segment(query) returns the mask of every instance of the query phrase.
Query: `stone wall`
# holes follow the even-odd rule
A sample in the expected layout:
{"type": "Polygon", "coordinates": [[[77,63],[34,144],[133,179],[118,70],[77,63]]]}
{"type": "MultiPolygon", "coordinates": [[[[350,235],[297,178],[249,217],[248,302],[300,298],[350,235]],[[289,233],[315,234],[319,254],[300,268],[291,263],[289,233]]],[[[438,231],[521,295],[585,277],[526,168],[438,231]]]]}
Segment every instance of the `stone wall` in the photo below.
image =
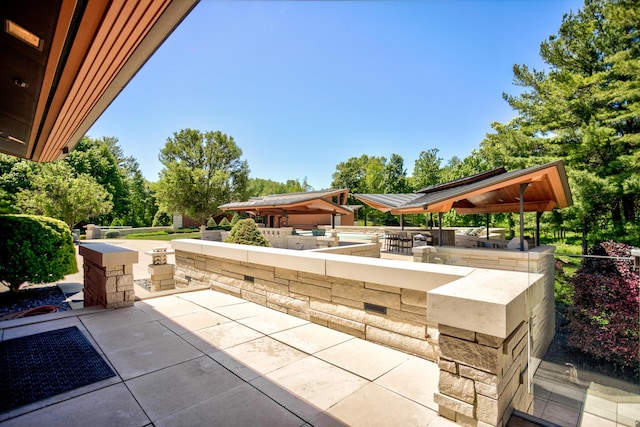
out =
{"type": "Polygon", "coordinates": [[[554,260],[555,246],[540,246],[527,251],[500,249],[477,248],[441,247],[413,247],[414,262],[421,262],[509,271],[517,271],[544,275],[544,287],[536,288],[540,294],[536,297],[541,301],[532,315],[532,335],[536,338],[532,343],[531,355],[534,363],[533,369],[534,372],[552,340],[555,332],[554,273],[554,260]]]}
{"type": "Polygon", "coordinates": [[[523,321],[506,339],[443,325],[439,326],[440,340],[440,357],[438,363],[440,370],[438,393],[434,395],[434,400],[439,406],[439,414],[462,425],[487,426],[505,426],[514,409],[527,413],[533,401],[533,394],[528,392],[528,360],[527,341],[528,323],[523,321]]]}
{"type": "MultiPolygon", "coordinates": [[[[468,274],[472,270],[449,267],[446,273],[439,267],[406,262],[310,252],[300,252],[184,239],[171,241],[176,253],[176,282],[207,285],[214,289],[365,339],[393,347],[432,360],[437,359],[437,325],[426,320],[427,291],[468,274]]],[[[368,245],[380,248],[376,243],[368,245]]],[[[358,245],[344,247],[353,249],[358,245]]]]}

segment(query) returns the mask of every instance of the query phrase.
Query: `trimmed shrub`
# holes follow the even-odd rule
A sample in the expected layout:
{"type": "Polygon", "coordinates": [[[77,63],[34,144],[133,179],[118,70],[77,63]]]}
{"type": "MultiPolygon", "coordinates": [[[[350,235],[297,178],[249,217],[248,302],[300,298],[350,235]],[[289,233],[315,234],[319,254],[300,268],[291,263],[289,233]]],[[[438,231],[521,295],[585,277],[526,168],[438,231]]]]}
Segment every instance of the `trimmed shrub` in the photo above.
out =
{"type": "Polygon", "coordinates": [[[234,214],[230,223],[231,226],[234,226],[240,219],[240,215],[238,213],[234,213],[234,214]]]}
{"type": "Polygon", "coordinates": [[[219,221],[218,225],[226,227],[226,226],[230,226],[231,224],[227,218],[225,217],[224,217],[219,221]]]}
{"type": "Polygon", "coordinates": [[[105,237],[108,239],[111,238],[115,238],[120,237],[120,232],[115,230],[110,230],[105,233],[105,237]]]}
{"type": "Polygon", "coordinates": [[[209,217],[206,224],[207,229],[212,229],[218,225],[213,217],[209,217]]]}
{"type": "Polygon", "coordinates": [[[231,231],[228,237],[225,241],[227,243],[233,243],[256,246],[271,247],[269,242],[262,234],[259,230],[253,219],[244,219],[238,221],[231,231]]]}
{"type": "Polygon", "coordinates": [[[18,292],[20,286],[26,282],[33,283],[50,283],[62,279],[66,275],[78,272],[75,254],[75,249],[71,232],[67,225],[62,221],[42,216],[22,215],[0,215],[0,280],[4,283],[14,292],[18,292]]]}
{"type": "MultiPolygon", "coordinates": [[[[570,332],[568,345],[599,359],[608,361],[620,366],[634,368],[640,363],[639,331],[638,325],[640,297],[638,274],[632,268],[632,262],[613,258],[585,258],[580,268],[571,280],[574,288],[574,305],[570,311],[570,332]]],[[[596,245],[589,251],[590,255],[614,257],[630,257],[630,247],[624,243],[604,242],[596,245]]]]}
{"type": "Polygon", "coordinates": [[[153,228],[154,227],[159,226],[168,226],[172,225],[172,216],[165,212],[160,210],[158,210],[154,216],[152,223],[153,228]]]}

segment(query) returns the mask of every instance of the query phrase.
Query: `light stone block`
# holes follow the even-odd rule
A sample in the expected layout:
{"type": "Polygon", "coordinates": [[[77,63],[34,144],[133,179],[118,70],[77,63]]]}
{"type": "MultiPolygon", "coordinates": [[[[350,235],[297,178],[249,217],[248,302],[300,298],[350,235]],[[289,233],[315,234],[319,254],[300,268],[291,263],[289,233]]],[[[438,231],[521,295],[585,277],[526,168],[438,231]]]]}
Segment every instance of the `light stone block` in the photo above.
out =
{"type": "Polygon", "coordinates": [[[426,341],[398,334],[385,330],[370,326],[366,326],[366,339],[370,341],[379,343],[390,347],[399,349],[422,357],[430,360],[435,361],[437,357],[436,351],[432,345],[426,341]]]}
{"type": "Polygon", "coordinates": [[[285,249],[256,247],[249,247],[247,261],[251,263],[285,269],[301,271],[324,275],[326,272],[326,255],[319,254],[311,252],[294,251],[285,249]]]}
{"type": "Polygon", "coordinates": [[[494,270],[475,270],[474,272],[461,279],[428,292],[427,303],[427,312],[429,321],[478,332],[502,338],[508,337],[522,321],[528,319],[529,315],[526,311],[526,290],[531,286],[543,286],[542,275],[494,270]]]}
{"type": "Polygon", "coordinates": [[[293,310],[304,313],[309,313],[309,302],[304,300],[293,298],[289,296],[271,292],[267,292],[267,302],[273,304],[293,310]]]}
{"type": "Polygon", "coordinates": [[[274,293],[282,295],[288,295],[289,291],[289,287],[286,285],[284,285],[270,281],[268,281],[261,279],[255,279],[254,283],[254,287],[256,291],[260,290],[267,293],[274,293]]]}
{"type": "Polygon", "coordinates": [[[370,289],[358,288],[337,284],[332,285],[332,294],[338,297],[365,302],[391,308],[400,309],[400,295],[398,294],[383,292],[370,289]]]}
{"type": "Polygon", "coordinates": [[[417,314],[424,317],[425,321],[427,321],[427,316],[426,307],[421,307],[404,304],[402,302],[400,310],[403,311],[412,313],[417,314]]]}
{"type": "Polygon", "coordinates": [[[191,239],[175,239],[170,241],[170,245],[176,254],[176,262],[181,255],[178,251],[183,251],[182,256],[189,255],[202,254],[202,245],[203,241],[199,240],[191,239]]]}
{"type": "MultiPolygon", "coordinates": [[[[399,319],[410,321],[414,323],[425,324],[427,323],[426,316],[426,312],[423,314],[417,314],[401,310],[396,310],[388,308],[387,311],[387,316],[399,319]]],[[[402,306],[405,307],[407,306],[402,306]]]]}
{"type": "Polygon", "coordinates": [[[470,404],[436,392],[434,395],[434,402],[442,407],[446,408],[469,417],[473,417],[474,413],[474,406],[470,404]]]}
{"type": "Polygon", "coordinates": [[[470,379],[459,376],[446,371],[441,371],[439,378],[438,389],[441,393],[470,404],[473,404],[475,400],[475,393],[474,382],[470,379]]]}
{"type": "Polygon", "coordinates": [[[305,295],[312,297],[329,301],[331,300],[331,289],[312,285],[306,283],[300,282],[295,282],[291,281],[289,288],[290,292],[305,295]]]}
{"type": "Polygon", "coordinates": [[[312,318],[316,318],[325,321],[338,325],[349,328],[349,329],[363,333],[365,332],[365,324],[347,319],[319,311],[310,309],[309,314],[312,318]]]}
{"type": "Polygon", "coordinates": [[[457,424],[464,427],[477,427],[477,420],[471,417],[458,413],[456,413],[456,424],[457,424]]]}
{"type": "MultiPolygon", "coordinates": [[[[381,285],[373,283],[364,283],[364,288],[369,289],[376,290],[388,293],[401,294],[403,290],[399,287],[383,285],[381,285]]],[[[426,292],[424,292],[425,296],[425,301],[426,299],[426,292]]],[[[361,282],[356,282],[359,283],[361,282]]]]}
{"type": "Polygon", "coordinates": [[[417,291],[409,289],[402,289],[401,298],[401,302],[408,305],[426,308],[427,293],[422,291],[417,291]]]}
{"type": "Polygon", "coordinates": [[[504,338],[501,338],[485,334],[479,333],[476,334],[476,339],[479,344],[491,347],[496,348],[500,347],[505,340],[504,338]]]}
{"type": "Polygon", "coordinates": [[[288,280],[298,280],[298,274],[297,270],[293,269],[288,269],[280,268],[276,267],[274,270],[276,278],[280,278],[288,280]]]}
{"type": "Polygon", "coordinates": [[[494,399],[498,399],[498,390],[496,386],[487,384],[478,381],[474,383],[475,385],[476,393],[480,394],[487,397],[494,399]]]}
{"type": "Polygon", "coordinates": [[[175,271],[175,265],[171,264],[163,264],[159,265],[152,264],[148,265],[148,272],[152,275],[156,275],[169,274],[173,275],[175,271]]]}
{"type": "Polygon", "coordinates": [[[455,421],[456,415],[456,414],[455,410],[454,410],[442,405],[439,405],[438,410],[439,417],[440,416],[446,418],[452,421],[455,421]]]}
{"type": "Polygon", "coordinates": [[[79,244],[79,253],[83,258],[92,262],[100,266],[119,265],[132,265],[138,263],[138,252],[133,250],[122,248],[114,245],[103,243],[92,243],[88,244],[79,244]]]}
{"type": "Polygon", "coordinates": [[[465,268],[418,263],[409,263],[397,260],[378,259],[333,255],[326,255],[326,274],[330,276],[339,277],[375,284],[397,287],[401,284],[402,288],[424,291],[433,289],[461,278],[473,271],[465,268]]]}
{"type": "Polygon", "coordinates": [[[477,399],[476,416],[478,420],[485,422],[491,425],[497,425],[501,415],[498,410],[498,401],[494,399],[481,395],[477,395],[477,399]]]}
{"type": "Polygon", "coordinates": [[[457,364],[455,362],[447,360],[442,358],[438,358],[438,361],[437,361],[439,369],[453,374],[458,374],[457,364]]]}
{"type": "Polygon", "coordinates": [[[117,278],[118,277],[115,276],[111,277],[107,277],[105,281],[104,282],[105,291],[106,293],[110,293],[117,292],[117,278]]]}
{"type": "Polygon", "coordinates": [[[501,368],[506,357],[501,351],[475,343],[441,334],[439,338],[439,345],[442,356],[448,359],[495,374],[501,374],[501,368]]]}
{"type": "Polygon", "coordinates": [[[210,241],[202,241],[199,255],[204,255],[215,258],[220,258],[243,262],[248,262],[248,250],[249,246],[245,245],[234,244],[210,241]]]}
{"type": "Polygon", "coordinates": [[[241,298],[251,302],[253,302],[260,305],[266,306],[266,295],[262,295],[257,293],[245,290],[241,290],[240,294],[241,298]]]}
{"type": "Polygon", "coordinates": [[[467,341],[474,342],[476,341],[476,333],[473,331],[457,328],[448,325],[440,324],[438,327],[439,334],[445,335],[462,339],[467,341]]]}

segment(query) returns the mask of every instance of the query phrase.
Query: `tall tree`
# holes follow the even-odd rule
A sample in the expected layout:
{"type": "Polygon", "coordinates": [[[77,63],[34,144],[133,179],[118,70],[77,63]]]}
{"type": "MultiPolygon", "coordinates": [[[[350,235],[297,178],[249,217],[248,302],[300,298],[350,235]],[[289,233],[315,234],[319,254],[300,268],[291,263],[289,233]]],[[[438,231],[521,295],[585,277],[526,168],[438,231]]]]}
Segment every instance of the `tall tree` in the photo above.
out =
{"type": "Polygon", "coordinates": [[[407,180],[406,169],[404,169],[404,159],[399,155],[394,153],[391,156],[383,171],[384,177],[383,184],[384,192],[389,194],[410,192],[407,180]]]}
{"type": "Polygon", "coordinates": [[[0,153],[0,213],[15,213],[18,211],[15,203],[16,194],[23,189],[29,188],[31,184],[29,176],[32,172],[37,170],[42,167],[42,164],[0,153]]]}
{"type": "Polygon", "coordinates": [[[111,195],[92,177],[86,174],[75,174],[74,170],[64,162],[45,163],[37,172],[29,175],[31,182],[31,188],[20,190],[16,196],[17,205],[21,212],[30,214],[43,215],[62,220],[71,228],[79,223],[100,215],[108,214],[112,208],[111,195]]]}
{"type": "Polygon", "coordinates": [[[504,95],[505,100],[520,114],[507,125],[494,124],[495,134],[488,135],[481,147],[494,162],[507,164],[515,158],[564,159],[577,203],[575,208],[584,225],[607,224],[608,236],[626,240],[640,231],[640,95],[640,10],[636,0],[586,0],[581,11],[565,15],[557,33],[541,44],[540,54],[550,71],[539,71],[520,64],[514,66],[514,81],[526,90],[520,95],[504,95]]]}
{"type": "Polygon", "coordinates": [[[233,138],[219,131],[202,132],[191,129],[183,129],[168,139],[159,156],[163,169],[161,170],[157,196],[161,206],[169,212],[182,212],[193,218],[200,224],[205,224],[207,217],[217,210],[218,205],[235,200],[244,200],[246,196],[249,170],[247,162],[240,159],[242,151],[236,144],[233,138]]]}
{"type": "Polygon", "coordinates": [[[349,188],[351,193],[368,193],[370,190],[367,185],[367,167],[373,158],[365,154],[359,157],[352,157],[338,164],[335,171],[332,175],[332,188],[349,188]]]}
{"type": "Polygon", "coordinates": [[[426,187],[441,183],[441,172],[440,174],[441,164],[443,159],[438,156],[438,148],[433,148],[421,152],[415,162],[414,167],[413,174],[410,180],[412,188],[416,191],[426,187]]]}
{"type": "Polygon", "coordinates": [[[110,213],[97,222],[105,225],[109,224],[115,219],[125,221],[130,209],[130,203],[129,192],[124,171],[120,166],[107,141],[117,143],[117,138],[92,139],[85,135],[63,161],[68,164],[74,169],[76,174],[86,174],[91,176],[112,195],[113,208],[110,213]]]}

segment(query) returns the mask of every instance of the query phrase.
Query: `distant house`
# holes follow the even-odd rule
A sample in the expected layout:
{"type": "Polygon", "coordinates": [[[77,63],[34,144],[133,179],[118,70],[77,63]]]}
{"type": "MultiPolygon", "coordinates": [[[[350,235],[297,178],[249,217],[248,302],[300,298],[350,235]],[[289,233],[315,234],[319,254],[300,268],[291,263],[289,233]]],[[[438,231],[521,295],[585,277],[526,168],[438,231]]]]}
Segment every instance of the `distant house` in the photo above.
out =
{"type": "Polygon", "coordinates": [[[292,193],[255,197],[243,202],[234,202],[220,205],[219,209],[226,211],[240,211],[248,213],[269,228],[291,227],[306,229],[311,229],[320,225],[336,226],[337,225],[350,226],[354,224],[354,207],[346,205],[349,189],[332,189],[315,191],[292,193]]]}

